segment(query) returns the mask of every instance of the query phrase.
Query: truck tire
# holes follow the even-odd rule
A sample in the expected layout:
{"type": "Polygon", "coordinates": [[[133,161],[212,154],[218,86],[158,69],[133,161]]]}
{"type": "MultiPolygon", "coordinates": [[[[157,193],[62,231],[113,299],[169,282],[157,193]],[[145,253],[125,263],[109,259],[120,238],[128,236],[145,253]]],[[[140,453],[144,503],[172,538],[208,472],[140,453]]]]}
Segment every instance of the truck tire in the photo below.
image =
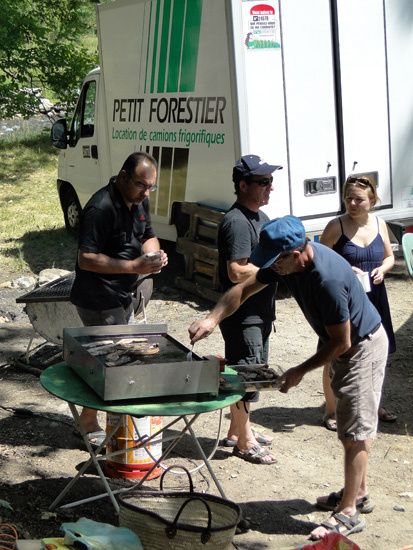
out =
{"type": "Polygon", "coordinates": [[[78,235],[81,210],[82,210],[77,196],[75,192],[72,187],[67,187],[63,192],[61,196],[61,204],[64,216],[65,226],[67,231],[73,235],[78,235]]]}

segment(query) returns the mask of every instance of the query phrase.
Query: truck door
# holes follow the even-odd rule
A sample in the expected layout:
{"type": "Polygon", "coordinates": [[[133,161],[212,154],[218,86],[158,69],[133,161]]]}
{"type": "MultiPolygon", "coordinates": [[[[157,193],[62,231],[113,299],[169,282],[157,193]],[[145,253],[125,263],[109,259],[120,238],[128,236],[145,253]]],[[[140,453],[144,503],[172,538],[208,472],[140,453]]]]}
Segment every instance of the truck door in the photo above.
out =
{"type": "Polygon", "coordinates": [[[65,162],[67,170],[67,179],[74,189],[81,205],[83,207],[94,191],[100,187],[100,175],[98,157],[97,136],[96,113],[97,81],[96,78],[85,82],[71,123],[69,134],[68,147],[65,153],[65,162]]]}
{"type": "MultiPolygon", "coordinates": [[[[291,213],[305,220],[313,218],[335,215],[340,208],[339,154],[337,146],[337,126],[333,43],[331,37],[331,18],[330,3],[323,0],[315,0],[309,2],[305,1],[286,1],[281,3],[281,15],[283,42],[284,80],[286,103],[287,148],[289,159],[289,183],[291,198],[291,213]]],[[[306,227],[310,228],[312,222],[308,222],[306,227]]]]}
{"type": "MultiPolygon", "coordinates": [[[[284,169],[275,175],[275,186],[268,205],[263,208],[270,218],[291,213],[308,221],[306,228],[311,229],[311,220],[335,215],[340,208],[339,164],[338,160],[335,87],[330,2],[323,0],[293,0],[279,1],[270,0],[266,2],[254,1],[242,2],[242,34],[235,40],[238,83],[238,103],[240,111],[244,106],[240,126],[242,152],[259,153],[269,162],[283,165],[284,169]]],[[[237,2],[232,2],[236,28],[237,2]]]]}
{"type": "Polygon", "coordinates": [[[352,173],[372,173],[377,178],[381,209],[391,204],[391,188],[387,67],[384,3],[373,0],[338,0],[337,5],[338,39],[343,130],[343,150],[345,175],[352,173]]]}

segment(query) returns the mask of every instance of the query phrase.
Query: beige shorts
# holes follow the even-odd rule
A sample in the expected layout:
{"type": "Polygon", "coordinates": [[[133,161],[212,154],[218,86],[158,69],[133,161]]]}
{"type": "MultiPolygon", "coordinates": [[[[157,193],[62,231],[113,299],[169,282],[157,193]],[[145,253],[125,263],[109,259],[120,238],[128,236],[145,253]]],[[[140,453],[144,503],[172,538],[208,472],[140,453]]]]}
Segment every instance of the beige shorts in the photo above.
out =
{"type": "Polygon", "coordinates": [[[339,439],[350,439],[356,441],[360,441],[375,437],[378,423],[378,411],[388,352],[388,340],[384,329],[381,325],[378,330],[367,337],[333,362],[332,367],[332,380],[331,385],[337,400],[336,408],[337,432],[339,439]]]}

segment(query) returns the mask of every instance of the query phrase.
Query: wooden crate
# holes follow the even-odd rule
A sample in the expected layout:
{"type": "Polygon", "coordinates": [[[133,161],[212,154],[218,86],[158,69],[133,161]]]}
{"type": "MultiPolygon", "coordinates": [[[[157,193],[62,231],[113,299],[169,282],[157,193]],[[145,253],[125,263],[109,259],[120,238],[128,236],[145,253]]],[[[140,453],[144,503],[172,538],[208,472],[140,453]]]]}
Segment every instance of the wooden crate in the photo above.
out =
{"type": "Polygon", "coordinates": [[[209,208],[205,206],[196,204],[196,203],[185,202],[181,204],[181,209],[182,213],[189,215],[190,221],[187,236],[190,240],[197,241],[205,241],[216,245],[217,239],[218,227],[226,212],[209,208]]]}
{"type": "Polygon", "coordinates": [[[190,281],[198,286],[203,286],[214,291],[219,291],[218,260],[217,239],[218,231],[218,227],[226,212],[214,210],[204,206],[193,203],[182,203],[181,211],[189,216],[189,228],[185,237],[178,238],[177,243],[177,251],[185,256],[185,280],[190,281]]]}

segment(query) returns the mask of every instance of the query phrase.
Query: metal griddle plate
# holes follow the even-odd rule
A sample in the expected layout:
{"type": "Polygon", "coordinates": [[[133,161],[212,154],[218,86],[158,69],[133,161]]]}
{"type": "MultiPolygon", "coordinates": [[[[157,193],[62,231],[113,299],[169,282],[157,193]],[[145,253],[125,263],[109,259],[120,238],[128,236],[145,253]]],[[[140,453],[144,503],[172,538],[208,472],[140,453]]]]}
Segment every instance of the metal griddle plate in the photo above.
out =
{"type": "Polygon", "coordinates": [[[63,342],[64,358],[68,365],[106,401],[166,396],[209,393],[217,396],[219,387],[219,359],[212,357],[204,358],[192,353],[192,361],[188,360],[187,355],[190,350],[168,334],[166,325],[122,325],[94,327],[66,328],[63,333],[63,342]],[[107,365],[106,355],[92,355],[88,350],[88,344],[97,343],[103,340],[111,340],[115,342],[125,338],[146,338],[149,344],[158,344],[159,352],[153,355],[139,356],[140,364],[112,366],[107,365]]]}

